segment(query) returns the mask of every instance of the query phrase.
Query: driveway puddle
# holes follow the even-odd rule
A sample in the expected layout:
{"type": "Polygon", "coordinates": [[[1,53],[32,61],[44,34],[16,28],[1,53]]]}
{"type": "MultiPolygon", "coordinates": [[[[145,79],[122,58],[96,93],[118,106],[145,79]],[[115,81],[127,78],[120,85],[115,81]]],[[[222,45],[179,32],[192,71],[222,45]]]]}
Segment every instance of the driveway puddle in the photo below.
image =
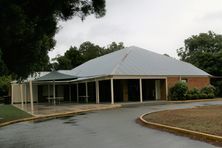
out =
{"type": "Polygon", "coordinates": [[[73,126],[78,126],[77,121],[76,119],[69,119],[69,120],[62,123],[67,124],[71,124],[73,126]]]}

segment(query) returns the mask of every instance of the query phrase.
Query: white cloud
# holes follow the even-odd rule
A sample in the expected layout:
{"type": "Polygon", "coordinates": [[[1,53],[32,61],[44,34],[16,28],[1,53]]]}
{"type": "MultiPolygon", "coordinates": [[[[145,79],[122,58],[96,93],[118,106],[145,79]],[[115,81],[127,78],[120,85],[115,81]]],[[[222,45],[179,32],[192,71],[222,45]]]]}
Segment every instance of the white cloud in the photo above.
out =
{"type": "Polygon", "coordinates": [[[123,41],[126,46],[134,45],[154,51],[162,54],[166,53],[176,58],[176,49],[183,46],[183,40],[194,34],[211,30],[217,33],[222,33],[222,1],[220,0],[147,0],[107,0],[107,12],[106,16],[100,19],[96,19],[92,16],[87,17],[83,23],[78,17],[66,22],[59,22],[62,28],[55,37],[57,44],[54,51],[50,52],[50,57],[53,57],[57,54],[62,54],[72,45],[78,46],[85,41],[89,41],[104,46],[114,41],[123,41]]]}

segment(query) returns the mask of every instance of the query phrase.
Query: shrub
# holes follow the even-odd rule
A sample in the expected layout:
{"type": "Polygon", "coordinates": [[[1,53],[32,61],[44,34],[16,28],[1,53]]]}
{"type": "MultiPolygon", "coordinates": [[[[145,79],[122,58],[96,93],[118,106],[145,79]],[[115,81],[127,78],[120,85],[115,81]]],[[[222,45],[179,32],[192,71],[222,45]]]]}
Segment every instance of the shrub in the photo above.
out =
{"type": "Polygon", "coordinates": [[[212,85],[208,85],[210,86],[207,86],[203,88],[200,90],[199,90],[195,88],[192,89],[187,92],[186,97],[188,99],[201,99],[214,98],[215,94],[215,89],[212,85]]]}
{"type": "Polygon", "coordinates": [[[187,84],[184,82],[179,82],[174,85],[176,86],[173,86],[170,90],[170,99],[173,100],[185,100],[186,98],[186,94],[188,90],[187,84]]]}
{"type": "Polygon", "coordinates": [[[210,85],[207,86],[201,89],[201,92],[207,94],[215,94],[215,90],[216,90],[214,86],[210,85]]]}
{"type": "Polygon", "coordinates": [[[169,96],[171,100],[177,100],[194,99],[202,99],[213,98],[215,97],[216,89],[214,86],[210,85],[205,87],[200,90],[196,88],[195,88],[188,90],[188,87],[186,83],[184,82],[179,82],[174,85],[176,86],[174,86],[170,89],[170,93],[169,96]]]}
{"type": "Polygon", "coordinates": [[[198,88],[194,88],[190,90],[189,90],[186,95],[186,98],[189,99],[196,99],[200,98],[201,95],[200,90],[196,89],[198,88]]]}
{"type": "Polygon", "coordinates": [[[11,76],[1,76],[0,79],[0,96],[8,95],[9,88],[10,86],[10,82],[12,81],[11,76]]]}
{"type": "Polygon", "coordinates": [[[214,86],[210,85],[208,86],[207,86],[201,89],[201,91],[200,91],[202,95],[205,94],[206,96],[206,98],[214,98],[215,96],[216,88],[214,86]]]}
{"type": "Polygon", "coordinates": [[[205,99],[209,98],[208,94],[202,93],[201,92],[200,97],[201,99],[205,99]]]}

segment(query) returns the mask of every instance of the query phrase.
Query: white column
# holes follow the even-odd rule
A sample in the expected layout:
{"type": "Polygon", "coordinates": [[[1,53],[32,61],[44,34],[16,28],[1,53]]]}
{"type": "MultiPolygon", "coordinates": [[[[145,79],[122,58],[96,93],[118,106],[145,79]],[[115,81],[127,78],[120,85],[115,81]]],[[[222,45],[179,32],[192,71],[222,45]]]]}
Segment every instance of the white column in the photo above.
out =
{"type": "Polygon", "coordinates": [[[96,103],[99,104],[100,103],[99,94],[99,81],[96,81],[96,103]]]}
{"type": "Polygon", "coordinates": [[[140,102],[142,103],[143,102],[143,98],[142,87],[142,79],[139,79],[140,92],[140,102]]]}
{"type": "Polygon", "coordinates": [[[160,96],[161,98],[160,93],[160,80],[155,80],[155,98],[156,100],[160,100],[160,96]]]}
{"type": "Polygon", "coordinates": [[[69,100],[71,103],[71,85],[69,83],[69,100]]]}
{"type": "Polygon", "coordinates": [[[86,95],[86,103],[88,103],[88,85],[86,81],[85,85],[86,95]]]}
{"type": "Polygon", "coordinates": [[[79,103],[79,86],[77,82],[76,87],[76,93],[77,97],[76,95],[77,99],[77,103],[79,103]]]}
{"type": "Polygon", "coordinates": [[[23,91],[23,85],[22,84],[18,85],[20,86],[20,96],[22,109],[24,109],[24,104],[23,91]]]}
{"type": "Polygon", "coordinates": [[[55,100],[56,96],[55,95],[55,80],[53,80],[53,102],[55,105],[55,100]]]}
{"type": "Polygon", "coordinates": [[[11,104],[14,104],[14,84],[12,82],[11,87],[11,104]]]}
{"type": "Polygon", "coordinates": [[[27,84],[28,83],[24,84],[24,94],[25,104],[27,104],[27,84]]]}
{"type": "Polygon", "coordinates": [[[114,95],[113,82],[113,78],[110,79],[111,83],[111,104],[114,104],[114,95]]]}
{"type": "Polygon", "coordinates": [[[31,109],[32,114],[34,111],[33,98],[33,94],[32,81],[29,82],[30,90],[30,97],[31,109]]]}

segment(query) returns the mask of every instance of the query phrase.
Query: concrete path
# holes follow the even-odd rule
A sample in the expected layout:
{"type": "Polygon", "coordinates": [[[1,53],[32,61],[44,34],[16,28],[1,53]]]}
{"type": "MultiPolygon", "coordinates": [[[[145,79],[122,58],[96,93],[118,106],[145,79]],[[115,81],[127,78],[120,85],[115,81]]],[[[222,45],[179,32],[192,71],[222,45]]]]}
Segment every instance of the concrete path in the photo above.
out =
{"type": "Polygon", "coordinates": [[[5,148],[9,148],[13,147],[20,148],[40,148],[47,148],[51,147],[56,148],[127,148],[188,148],[209,148],[215,146],[202,142],[193,140],[186,137],[177,136],[169,133],[143,127],[135,123],[135,119],[139,116],[144,113],[167,109],[186,108],[207,105],[222,105],[222,101],[216,101],[214,102],[204,102],[180,104],[175,104],[148,106],[133,106],[109,110],[98,111],[66,118],[55,119],[43,122],[25,122],[0,128],[0,147],[5,148]]]}
{"type": "Polygon", "coordinates": [[[121,107],[121,105],[119,104],[112,104],[114,105],[108,104],[78,104],[70,103],[54,105],[46,103],[44,104],[35,104],[34,106],[34,110],[32,113],[30,104],[24,104],[23,106],[20,104],[14,104],[14,106],[18,107],[18,108],[27,112],[33,115],[38,117],[39,116],[47,116],[57,114],[62,114],[68,112],[78,113],[81,112],[93,110],[101,110],[114,108],[121,107]]]}

